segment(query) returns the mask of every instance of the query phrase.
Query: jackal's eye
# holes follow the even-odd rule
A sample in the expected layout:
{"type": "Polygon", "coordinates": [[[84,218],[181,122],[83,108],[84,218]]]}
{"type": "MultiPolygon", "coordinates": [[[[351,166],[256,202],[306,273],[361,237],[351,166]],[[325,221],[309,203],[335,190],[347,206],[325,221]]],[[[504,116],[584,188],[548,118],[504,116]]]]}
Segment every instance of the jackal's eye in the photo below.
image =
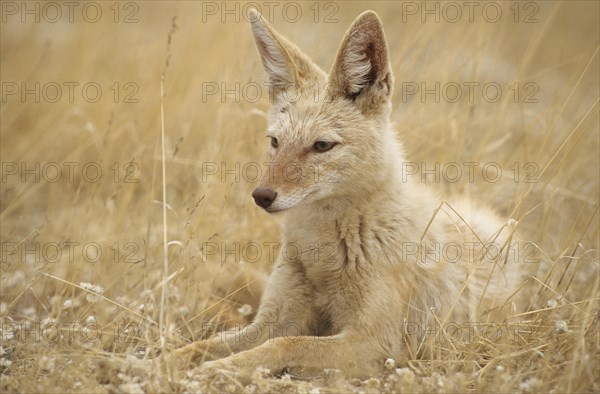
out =
{"type": "Polygon", "coordinates": [[[328,151],[333,148],[336,144],[336,142],[320,141],[316,141],[313,146],[314,150],[317,152],[322,153],[328,151]]]}
{"type": "Polygon", "coordinates": [[[273,137],[270,137],[271,141],[271,147],[273,148],[277,148],[278,146],[278,142],[277,138],[273,137]]]}

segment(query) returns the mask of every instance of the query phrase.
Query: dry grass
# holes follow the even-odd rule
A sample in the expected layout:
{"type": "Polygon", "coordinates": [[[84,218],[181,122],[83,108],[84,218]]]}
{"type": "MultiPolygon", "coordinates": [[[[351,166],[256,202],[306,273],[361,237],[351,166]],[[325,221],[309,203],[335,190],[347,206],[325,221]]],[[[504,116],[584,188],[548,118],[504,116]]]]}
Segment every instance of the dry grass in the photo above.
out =
{"type": "MultiPolygon", "coordinates": [[[[262,80],[263,73],[247,23],[203,14],[201,3],[139,2],[138,23],[114,23],[110,3],[100,3],[104,13],[99,23],[85,23],[78,7],[72,24],[64,14],[60,23],[24,22],[2,11],[7,20],[1,24],[1,77],[4,92],[7,82],[27,83],[28,88],[53,82],[63,85],[63,97],[56,103],[16,95],[3,98],[0,115],[2,168],[0,212],[2,244],[0,382],[1,392],[136,392],[197,391],[210,382],[196,382],[193,371],[170,371],[151,355],[162,347],[169,350],[203,334],[207,321],[232,326],[248,322],[257,306],[264,277],[271,264],[267,247],[256,263],[250,263],[248,243],[278,242],[278,216],[268,216],[255,207],[249,195],[255,184],[230,174],[203,176],[203,163],[225,163],[228,168],[266,160],[265,122],[266,94],[256,104],[242,97],[202,96],[203,83],[214,82],[229,89],[262,80]],[[98,102],[88,103],[81,96],[82,85],[96,81],[103,90],[98,102]],[[12,170],[11,162],[33,168],[40,162],[41,179],[12,170]],[[239,244],[240,256],[214,254],[212,247],[232,249],[239,244]],[[48,181],[54,177],[52,162],[61,164],[63,174],[57,182],[48,181]],[[71,103],[64,82],[79,82],[71,103]],[[134,86],[138,103],[122,102],[134,86]],[[95,166],[102,169],[102,179],[91,183],[95,166]],[[164,230],[168,241],[166,274],[164,270],[164,230]],[[125,183],[125,168],[129,166],[135,183],[125,183]],[[65,163],[78,163],[71,180],[65,163]],[[161,100],[161,73],[165,71],[165,97],[161,100]],[[117,104],[110,86],[120,83],[117,104]],[[161,142],[161,115],[164,108],[164,146],[161,142]],[[95,263],[94,245],[103,253],[95,263]],[[166,171],[163,205],[163,157],[166,171]],[[92,163],[88,174],[82,175],[83,166],[92,163]]],[[[302,3],[303,17],[296,23],[287,23],[277,11],[273,25],[327,68],[343,33],[355,16],[367,7],[378,11],[384,21],[397,82],[393,118],[411,159],[418,163],[497,162],[505,172],[500,182],[431,182],[433,187],[449,193],[468,193],[491,204],[505,217],[517,218],[527,238],[537,245],[535,256],[539,261],[525,290],[531,292],[531,305],[518,305],[501,338],[493,341],[478,331],[460,340],[439,342],[431,351],[390,374],[365,381],[347,379],[332,369],[310,381],[256,371],[252,382],[230,380],[218,388],[238,391],[333,392],[467,392],[600,392],[599,259],[599,117],[599,2],[539,2],[538,23],[521,23],[534,8],[520,9],[520,23],[514,23],[511,2],[499,2],[504,14],[498,23],[486,23],[477,7],[473,23],[468,23],[466,7],[461,23],[421,22],[418,14],[403,21],[400,2],[338,3],[337,23],[321,22],[332,9],[322,9],[316,24],[309,3],[302,3]],[[484,101],[478,88],[472,104],[466,98],[455,103],[419,96],[403,99],[402,82],[427,82],[430,88],[436,82],[498,82],[504,94],[496,104],[484,101]],[[537,103],[524,103],[525,82],[535,82],[537,103]],[[523,182],[530,161],[539,167],[537,183],[523,182]],[[522,170],[516,183],[510,166],[516,161],[522,170]],[[508,86],[520,82],[519,100],[508,86]]],[[[120,20],[134,9],[121,2],[120,20]]]]}

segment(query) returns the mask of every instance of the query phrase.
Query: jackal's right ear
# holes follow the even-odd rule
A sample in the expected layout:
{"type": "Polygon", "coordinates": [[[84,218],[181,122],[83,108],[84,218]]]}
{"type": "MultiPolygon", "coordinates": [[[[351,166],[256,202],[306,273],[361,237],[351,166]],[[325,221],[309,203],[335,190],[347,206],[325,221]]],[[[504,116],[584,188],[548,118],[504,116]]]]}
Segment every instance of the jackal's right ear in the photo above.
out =
{"type": "Polygon", "coordinates": [[[325,78],[325,73],[305,54],[295,45],[276,32],[260,15],[256,10],[250,9],[249,14],[254,39],[264,67],[268,77],[268,82],[276,98],[282,91],[291,88],[300,88],[308,81],[313,81],[325,78]]]}

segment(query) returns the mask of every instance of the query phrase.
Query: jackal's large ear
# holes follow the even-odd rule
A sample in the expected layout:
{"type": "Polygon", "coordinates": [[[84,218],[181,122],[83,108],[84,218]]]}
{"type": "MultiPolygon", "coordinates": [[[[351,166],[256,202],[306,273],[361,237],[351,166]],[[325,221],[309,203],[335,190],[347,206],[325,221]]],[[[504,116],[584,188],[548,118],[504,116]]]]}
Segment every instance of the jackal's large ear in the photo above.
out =
{"type": "Polygon", "coordinates": [[[292,88],[298,89],[305,85],[306,81],[316,81],[325,79],[325,73],[305,54],[295,45],[282,36],[277,32],[252,8],[249,12],[254,39],[264,67],[268,77],[268,81],[274,92],[275,96],[287,89],[292,88]]]}
{"type": "Polygon", "coordinates": [[[382,106],[390,100],[393,88],[393,78],[389,62],[388,50],[381,22],[376,13],[372,11],[364,11],[351,25],[343,39],[330,74],[330,88],[333,95],[341,95],[355,102],[363,112],[375,113],[380,112],[382,106]]]}

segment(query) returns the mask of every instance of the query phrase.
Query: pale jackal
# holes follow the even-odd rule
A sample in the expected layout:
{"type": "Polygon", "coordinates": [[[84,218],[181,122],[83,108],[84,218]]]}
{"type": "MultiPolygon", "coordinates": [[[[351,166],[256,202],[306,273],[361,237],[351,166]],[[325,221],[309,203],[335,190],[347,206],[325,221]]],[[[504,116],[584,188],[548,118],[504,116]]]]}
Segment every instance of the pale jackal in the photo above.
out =
{"type": "Polygon", "coordinates": [[[273,104],[269,114],[270,157],[277,170],[267,174],[252,194],[256,203],[268,212],[283,212],[282,245],[294,245],[298,253],[282,255],[274,266],[253,324],[241,330],[220,334],[208,340],[197,342],[177,350],[176,354],[189,360],[206,361],[200,369],[209,372],[223,369],[251,371],[260,365],[275,372],[288,368],[298,370],[338,368],[348,375],[365,376],[381,370],[386,359],[391,358],[400,364],[426,345],[431,325],[498,320],[506,316],[511,294],[522,283],[512,257],[502,253],[491,260],[484,245],[494,243],[496,251],[506,248],[513,236],[514,226],[502,222],[492,212],[463,201],[446,204],[418,182],[400,177],[405,156],[388,121],[394,80],[382,25],[376,13],[368,11],[359,15],[344,36],[330,73],[325,73],[303,52],[279,34],[256,13],[252,14],[252,32],[271,87],[273,104]],[[449,245],[456,249],[451,253],[436,253],[449,245]],[[315,95],[314,86],[326,86],[322,94],[315,95]]]}

